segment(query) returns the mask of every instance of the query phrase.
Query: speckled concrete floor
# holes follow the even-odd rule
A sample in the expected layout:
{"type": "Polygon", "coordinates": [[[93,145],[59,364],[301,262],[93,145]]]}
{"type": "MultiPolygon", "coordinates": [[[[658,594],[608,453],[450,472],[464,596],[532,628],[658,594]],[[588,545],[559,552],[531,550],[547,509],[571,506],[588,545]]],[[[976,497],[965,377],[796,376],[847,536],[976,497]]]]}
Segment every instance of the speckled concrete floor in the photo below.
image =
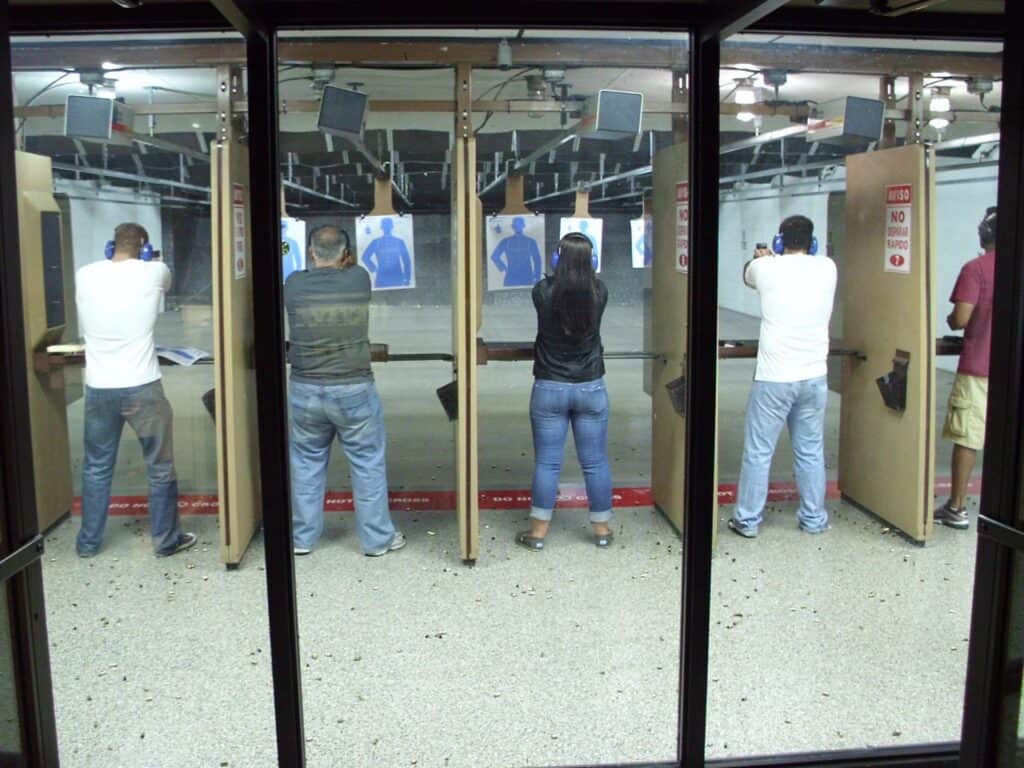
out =
{"type": "MultiPolygon", "coordinates": [[[[648,508],[620,511],[616,547],[603,553],[588,543],[583,512],[560,513],[545,553],[525,553],[510,542],[525,513],[484,512],[481,559],[473,569],[457,561],[455,520],[443,513],[395,514],[411,540],[408,549],[381,559],[360,558],[352,539],[350,516],[331,516],[323,547],[297,562],[309,765],[508,766],[672,759],[675,737],[681,555],[677,536],[648,508]]],[[[713,586],[708,752],[719,756],[954,739],[959,727],[975,536],[940,528],[932,545],[919,549],[858,511],[836,502],[831,533],[813,538],[796,530],[790,505],[770,514],[758,541],[734,538],[722,525],[713,586]]],[[[204,543],[189,553],[162,561],[150,557],[143,520],[114,518],[103,556],[83,562],[72,555],[77,519],[63,525],[48,538],[45,578],[62,761],[65,766],[271,766],[275,760],[262,541],[258,536],[241,570],[227,573],[217,559],[215,519],[188,518],[204,543]]],[[[446,363],[376,367],[390,432],[389,466],[393,488],[451,488],[451,433],[432,391],[451,376],[446,363]]],[[[481,369],[481,479],[484,488],[526,488],[531,468],[528,420],[529,364],[493,364],[481,369]]],[[[649,473],[650,400],[641,391],[641,363],[609,360],[608,382],[614,404],[610,446],[616,485],[643,485],[649,473]]],[[[165,385],[175,406],[178,467],[185,493],[213,490],[213,428],[197,397],[213,383],[211,368],[166,369],[165,385]]],[[[742,416],[752,371],[750,361],[731,361],[721,366],[719,471],[724,482],[736,479],[742,442],[742,416]]],[[[447,335],[447,310],[381,310],[374,317],[394,351],[432,349],[447,335]]],[[[605,325],[607,349],[639,349],[642,328],[634,311],[612,307],[605,325]]],[[[129,443],[121,456],[114,492],[138,493],[146,487],[137,448],[129,443]]],[[[490,307],[484,338],[515,340],[516,309],[490,307]]],[[[203,345],[203,330],[165,315],[166,342],[203,345]]],[[[723,336],[756,336],[756,320],[723,312],[723,336]]],[[[838,436],[838,397],[832,394],[827,429],[827,456],[833,464],[838,436]]],[[[791,463],[784,437],[773,465],[773,479],[789,479],[791,463]]],[[[81,429],[80,403],[70,407],[73,450],[78,451],[81,429]]],[[[332,488],[347,487],[340,456],[332,463],[332,488]]],[[[563,481],[579,480],[570,446],[563,481]]],[[[949,451],[940,443],[939,474],[945,474],[949,451]]],[[[949,383],[940,375],[938,403],[943,404],[949,383]]]]}
{"type": "MultiPolygon", "coordinates": [[[[559,514],[545,553],[525,553],[510,540],[523,521],[521,513],[484,513],[482,558],[473,569],[458,562],[456,528],[450,514],[395,513],[410,542],[404,551],[377,560],[358,556],[350,516],[330,516],[323,546],[297,563],[307,743],[311,766],[495,766],[578,764],[672,758],[675,729],[681,552],[666,522],[647,508],[619,512],[615,548],[600,552],[589,542],[582,512],[559,514]]],[[[790,505],[771,511],[758,541],[739,540],[723,529],[713,580],[708,752],[719,756],[956,739],[959,727],[975,536],[940,528],[933,545],[920,549],[857,511],[838,502],[832,532],[814,538],[796,530],[790,505]]],[[[164,561],[150,558],[141,520],[116,520],[102,556],[85,562],[72,556],[76,520],[62,525],[48,540],[45,577],[61,755],[65,766],[271,766],[274,762],[262,542],[258,537],[242,569],[229,573],[218,563],[212,519],[187,518],[204,543],[194,551],[164,561]]]]}

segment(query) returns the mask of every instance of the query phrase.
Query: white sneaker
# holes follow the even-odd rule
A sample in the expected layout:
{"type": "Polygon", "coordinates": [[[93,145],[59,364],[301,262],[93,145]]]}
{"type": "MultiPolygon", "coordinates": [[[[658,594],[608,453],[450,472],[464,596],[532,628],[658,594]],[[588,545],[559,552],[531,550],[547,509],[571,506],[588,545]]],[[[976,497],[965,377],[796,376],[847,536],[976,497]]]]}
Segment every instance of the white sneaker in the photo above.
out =
{"type": "Polygon", "coordinates": [[[386,547],[376,551],[366,552],[364,554],[370,557],[377,557],[385,555],[389,552],[398,550],[402,548],[406,545],[406,540],[402,532],[396,530],[395,534],[390,544],[386,547]]]}
{"type": "Polygon", "coordinates": [[[310,554],[313,549],[309,548],[295,546],[293,549],[294,554],[299,556],[306,555],[310,554]]]}

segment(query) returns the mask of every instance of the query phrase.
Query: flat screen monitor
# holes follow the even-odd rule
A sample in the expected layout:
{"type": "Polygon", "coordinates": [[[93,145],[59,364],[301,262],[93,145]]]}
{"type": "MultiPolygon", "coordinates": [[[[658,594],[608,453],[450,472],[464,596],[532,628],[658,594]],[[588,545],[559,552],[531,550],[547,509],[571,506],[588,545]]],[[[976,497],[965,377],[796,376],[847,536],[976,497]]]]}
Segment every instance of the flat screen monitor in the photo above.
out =
{"type": "Polygon", "coordinates": [[[322,131],[334,135],[344,136],[349,135],[359,136],[362,132],[368,97],[365,93],[333,86],[326,86],[323,91],[317,123],[318,128],[322,131]]]}

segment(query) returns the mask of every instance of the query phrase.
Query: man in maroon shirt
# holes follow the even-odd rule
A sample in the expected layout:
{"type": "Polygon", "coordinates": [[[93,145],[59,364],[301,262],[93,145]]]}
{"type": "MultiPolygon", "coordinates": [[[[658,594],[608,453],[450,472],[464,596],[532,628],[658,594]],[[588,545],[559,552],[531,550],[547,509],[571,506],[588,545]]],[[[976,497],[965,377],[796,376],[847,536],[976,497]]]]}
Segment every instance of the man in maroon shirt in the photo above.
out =
{"type": "Polygon", "coordinates": [[[975,464],[977,451],[984,446],[989,364],[995,256],[996,222],[996,207],[989,207],[978,228],[979,240],[984,252],[963,266],[949,300],[955,305],[947,319],[950,329],[964,331],[963,349],[950,396],[943,436],[953,441],[951,495],[945,504],[935,511],[935,521],[957,529],[967,529],[969,525],[965,502],[968,483],[975,464]]]}

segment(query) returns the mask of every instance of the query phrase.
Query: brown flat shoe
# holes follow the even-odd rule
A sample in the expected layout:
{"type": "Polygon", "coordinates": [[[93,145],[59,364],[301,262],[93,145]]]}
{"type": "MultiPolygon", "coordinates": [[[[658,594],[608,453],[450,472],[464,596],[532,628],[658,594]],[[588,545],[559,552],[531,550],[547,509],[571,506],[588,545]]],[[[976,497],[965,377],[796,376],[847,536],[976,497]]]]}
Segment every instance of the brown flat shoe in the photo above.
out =
{"type": "Polygon", "coordinates": [[[544,547],[544,539],[532,536],[530,531],[520,531],[515,538],[516,543],[524,547],[533,551],[541,551],[544,547]]]}

